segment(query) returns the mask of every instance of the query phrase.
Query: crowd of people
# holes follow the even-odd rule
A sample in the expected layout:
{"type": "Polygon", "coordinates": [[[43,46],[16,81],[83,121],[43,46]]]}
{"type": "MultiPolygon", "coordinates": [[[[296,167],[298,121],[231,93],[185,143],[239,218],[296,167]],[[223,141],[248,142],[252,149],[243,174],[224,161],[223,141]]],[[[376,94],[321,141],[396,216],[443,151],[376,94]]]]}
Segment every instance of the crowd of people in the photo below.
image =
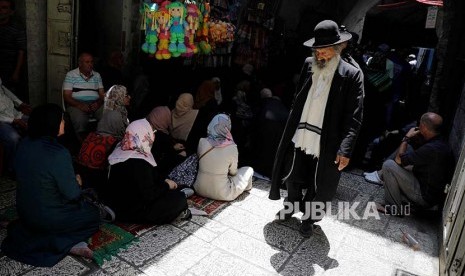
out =
{"type": "MultiPolygon", "coordinates": [[[[80,54],[78,67],[67,74],[63,84],[63,107],[47,104],[32,108],[21,101],[2,85],[0,95],[4,110],[0,114],[1,139],[7,150],[8,168],[18,181],[17,204],[19,220],[9,224],[7,237],[2,244],[2,251],[11,258],[37,266],[52,266],[69,253],[91,258],[93,254],[85,242],[97,229],[105,215],[100,208],[87,199],[89,190],[114,213],[120,222],[163,224],[177,219],[190,219],[192,215],[186,199],[194,193],[214,200],[231,201],[252,188],[253,175],[257,172],[271,181],[269,199],[281,199],[280,189],[287,189],[288,193],[285,203],[292,203],[294,210],[281,210],[276,218],[285,220],[301,210],[307,218],[302,220],[299,232],[305,237],[311,237],[317,219],[309,216],[305,207],[311,203],[331,201],[335,194],[342,171],[356,160],[357,149],[364,154],[370,140],[376,138],[384,128],[394,130],[393,105],[403,96],[403,92],[395,92],[402,70],[391,70],[384,45],[366,62],[355,52],[351,41],[352,35],[329,19],[315,26],[315,37],[303,44],[312,49],[312,56],[306,59],[297,81],[291,108],[276,95],[267,83],[259,78],[252,65],[246,64],[236,76],[232,87],[226,87],[218,77],[202,79],[199,86],[175,95],[175,101],[169,104],[156,102],[145,115],[132,109],[131,97],[143,102],[144,98],[121,83],[121,78],[106,79],[94,70],[93,56],[89,53],[80,54]],[[191,186],[182,185],[170,178],[172,172],[192,156],[197,157],[196,178],[191,186]],[[379,99],[379,93],[390,93],[382,103],[384,112],[376,118],[383,121],[378,133],[373,133],[371,99],[379,99]],[[73,154],[60,141],[65,135],[75,137],[80,149],[73,154]],[[65,134],[65,121],[73,126],[65,134]],[[97,121],[96,125],[88,124],[93,120],[97,121]]],[[[385,161],[381,170],[367,175],[367,180],[375,180],[385,185],[386,203],[378,208],[386,213],[386,205],[401,206],[411,201],[422,209],[441,203],[438,193],[448,180],[446,171],[450,151],[439,134],[442,120],[438,114],[427,113],[421,117],[418,127],[405,130],[405,136],[392,160],[385,161]],[[410,151],[407,145],[418,137],[423,139],[410,151]]],[[[121,55],[111,54],[113,69],[121,67],[121,55]]]]}

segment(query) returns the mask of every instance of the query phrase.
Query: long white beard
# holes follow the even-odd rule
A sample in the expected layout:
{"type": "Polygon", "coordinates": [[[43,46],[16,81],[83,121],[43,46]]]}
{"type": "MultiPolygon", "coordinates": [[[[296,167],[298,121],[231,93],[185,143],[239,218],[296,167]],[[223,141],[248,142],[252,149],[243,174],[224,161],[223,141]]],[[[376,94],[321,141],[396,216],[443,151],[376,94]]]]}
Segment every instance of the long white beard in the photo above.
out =
{"type": "Polygon", "coordinates": [[[307,154],[318,158],[320,154],[320,143],[321,131],[323,123],[325,110],[328,97],[331,86],[332,80],[340,60],[340,56],[336,55],[322,68],[315,64],[312,64],[312,85],[309,90],[308,94],[297,129],[292,140],[295,144],[295,148],[299,148],[307,154]]]}

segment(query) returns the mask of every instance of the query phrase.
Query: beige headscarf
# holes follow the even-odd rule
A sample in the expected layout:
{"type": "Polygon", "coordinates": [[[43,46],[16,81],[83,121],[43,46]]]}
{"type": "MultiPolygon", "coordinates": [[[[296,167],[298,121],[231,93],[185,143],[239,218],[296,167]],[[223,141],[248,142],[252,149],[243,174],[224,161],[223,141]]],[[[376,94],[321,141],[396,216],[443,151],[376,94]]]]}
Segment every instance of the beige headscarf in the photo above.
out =
{"type": "Polygon", "coordinates": [[[165,134],[169,134],[169,129],[171,122],[171,110],[166,106],[158,106],[153,109],[146,118],[155,130],[165,133],[165,134]]]}
{"type": "Polygon", "coordinates": [[[172,112],[172,119],[170,131],[172,137],[179,140],[186,141],[189,134],[199,111],[193,109],[194,101],[192,94],[188,93],[183,93],[178,97],[175,108],[172,112]]]}

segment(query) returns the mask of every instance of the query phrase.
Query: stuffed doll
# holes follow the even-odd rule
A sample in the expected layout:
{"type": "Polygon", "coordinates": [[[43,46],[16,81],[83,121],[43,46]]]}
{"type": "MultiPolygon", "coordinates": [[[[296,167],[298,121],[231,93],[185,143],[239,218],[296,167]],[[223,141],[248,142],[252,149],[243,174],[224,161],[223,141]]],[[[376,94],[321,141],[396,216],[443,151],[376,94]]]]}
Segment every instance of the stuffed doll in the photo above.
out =
{"type": "Polygon", "coordinates": [[[144,3],[141,11],[143,14],[143,26],[142,26],[145,31],[145,41],[141,47],[142,51],[151,55],[155,54],[158,40],[156,28],[155,13],[157,8],[157,4],[150,4],[144,3]]]}
{"type": "Polygon", "coordinates": [[[167,6],[169,12],[170,18],[169,30],[170,32],[170,43],[168,48],[171,53],[173,57],[178,57],[182,54],[186,52],[186,47],[184,43],[184,30],[187,25],[185,19],[187,12],[185,7],[182,3],[178,2],[173,2],[167,6]]]}
{"type": "Polygon", "coordinates": [[[158,46],[158,50],[155,55],[156,59],[160,60],[163,59],[168,59],[171,57],[171,53],[169,52],[168,47],[170,37],[169,26],[169,19],[170,21],[169,11],[165,7],[170,4],[169,0],[162,3],[161,8],[157,11],[155,15],[157,24],[157,29],[159,41],[158,46]]]}
{"type": "Polygon", "coordinates": [[[194,38],[196,31],[199,27],[199,23],[200,11],[197,6],[197,5],[192,3],[187,5],[187,18],[186,16],[187,27],[185,30],[185,35],[186,53],[182,55],[188,57],[189,57],[198,52],[198,48],[197,47],[194,43],[194,38]]]}
{"type": "Polygon", "coordinates": [[[198,47],[201,53],[204,54],[209,54],[211,51],[211,47],[209,43],[209,27],[210,9],[210,5],[208,1],[203,2],[205,3],[200,4],[201,19],[201,24],[197,31],[197,35],[196,39],[198,43],[198,47]]]}

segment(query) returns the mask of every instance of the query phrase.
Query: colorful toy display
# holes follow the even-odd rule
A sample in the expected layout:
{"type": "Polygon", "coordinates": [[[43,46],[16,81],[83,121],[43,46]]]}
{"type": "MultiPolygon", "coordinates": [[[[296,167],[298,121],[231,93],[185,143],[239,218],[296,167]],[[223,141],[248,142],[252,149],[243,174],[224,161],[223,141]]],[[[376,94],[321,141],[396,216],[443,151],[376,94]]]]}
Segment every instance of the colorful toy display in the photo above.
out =
{"type": "Polygon", "coordinates": [[[200,10],[198,8],[196,4],[192,3],[187,5],[187,15],[186,19],[187,25],[185,31],[185,37],[186,51],[185,56],[189,57],[198,52],[198,49],[194,42],[194,38],[196,33],[196,31],[199,27],[200,10]]]}
{"type": "Polygon", "coordinates": [[[156,29],[156,24],[155,13],[157,8],[157,4],[153,4],[143,3],[143,7],[140,12],[143,13],[142,29],[145,30],[145,41],[141,47],[142,51],[149,54],[155,54],[158,40],[158,37],[156,29]]]}
{"type": "Polygon", "coordinates": [[[226,22],[218,20],[214,20],[209,23],[209,29],[210,39],[212,46],[212,47],[217,44],[225,43],[234,41],[235,26],[233,24],[226,22]]]}
{"type": "Polygon", "coordinates": [[[145,40],[141,47],[142,51],[148,54],[149,57],[154,57],[159,60],[182,56],[185,57],[191,57],[195,54],[200,54],[209,55],[214,48],[224,54],[224,50],[218,50],[218,48],[226,48],[234,39],[235,28],[233,24],[227,22],[216,20],[210,20],[210,4],[208,0],[189,0],[179,1],[159,0],[143,0],[141,8],[142,24],[141,29],[145,31],[145,40]]]}
{"type": "Polygon", "coordinates": [[[211,46],[209,43],[209,30],[210,10],[210,6],[209,2],[204,2],[199,5],[199,7],[202,18],[201,23],[198,30],[197,31],[197,35],[196,40],[199,46],[200,52],[203,54],[209,54],[211,51],[211,46]]]}
{"type": "Polygon", "coordinates": [[[169,24],[170,19],[169,12],[166,8],[170,3],[169,1],[164,1],[161,5],[161,7],[155,14],[158,37],[159,41],[158,45],[158,49],[155,55],[156,58],[160,60],[163,59],[168,59],[172,56],[168,49],[169,39],[170,39],[169,24]]]}
{"type": "Polygon", "coordinates": [[[179,57],[181,54],[186,53],[186,47],[184,43],[184,39],[185,35],[184,31],[187,24],[185,20],[187,12],[185,7],[183,3],[177,2],[173,2],[167,6],[169,12],[170,18],[170,24],[169,22],[170,30],[170,43],[168,48],[171,53],[173,57],[179,57]]]}

